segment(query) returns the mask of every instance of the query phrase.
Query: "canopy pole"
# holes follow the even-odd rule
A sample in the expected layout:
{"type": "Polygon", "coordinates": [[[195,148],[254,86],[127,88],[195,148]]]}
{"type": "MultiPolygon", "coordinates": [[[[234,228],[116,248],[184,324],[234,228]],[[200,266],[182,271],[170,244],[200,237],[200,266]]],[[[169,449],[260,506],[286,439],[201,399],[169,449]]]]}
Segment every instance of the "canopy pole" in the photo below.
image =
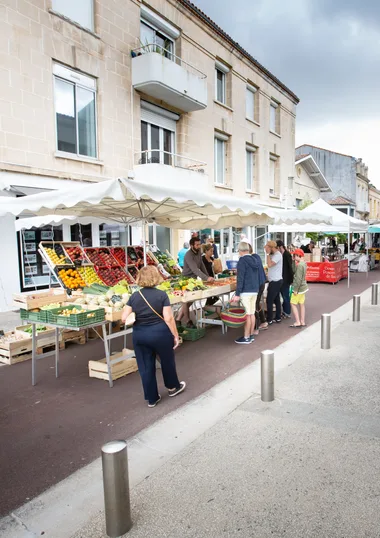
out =
{"type": "Polygon", "coordinates": [[[369,252],[369,248],[368,244],[369,240],[369,233],[366,232],[365,235],[366,248],[367,264],[367,269],[366,274],[367,272],[367,279],[369,276],[370,267],[369,252]]]}
{"type": "Polygon", "coordinates": [[[350,288],[350,251],[351,247],[350,240],[350,221],[348,224],[348,288],[350,288]]]}
{"type": "Polygon", "coordinates": [[[147,223],[145,219],[144,218],[143,225],[143,243],[144,261],[144,267],[148,266],[147,265],[147,249],[146,245],[147,227],[147,223]]]}

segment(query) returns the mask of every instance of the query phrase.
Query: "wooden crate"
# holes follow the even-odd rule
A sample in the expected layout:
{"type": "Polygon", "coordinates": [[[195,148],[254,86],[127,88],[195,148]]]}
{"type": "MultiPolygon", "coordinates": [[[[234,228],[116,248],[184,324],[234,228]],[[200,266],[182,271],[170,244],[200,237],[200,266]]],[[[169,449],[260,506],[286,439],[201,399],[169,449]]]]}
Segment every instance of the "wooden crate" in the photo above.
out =
{"type": "MultiPolygon", "coordinates": [[[[14,341],[14,342],[0,343],[0,362],[6,364],[11,365],[28,360],[32,359],[32,339],[26,332],[18,330],[21,328],[17,328],[13,331],[4,334],[8,336],[15,334],[23,337],[23,339],[14,341]]],[[[46,333],[46,336],[40,333],[41,337],[37,340],[37,346],[36,351],[38,355],[55,349],[55,337],[54,330],[49,329],[46,333]]]]}
{"type": "Polygon", "coordinates": [[[64,350],[68,344],[74,343],[82,345],[86,343],[86,333],[85,329],[82,329],[78,331],[67,330],[63,330],[61,334],[60,341],[60,350],[64,350]]]}
{"type": "MultiPolygon", "coordinates": [[[[135,358],[129,358],[111,366],[112,379],[115,380],[135,372],[138,370],[137,363],[135,358]]],[[[98,361],[89,361],[88,365],[89,371],[89,376],[100,379],[107,380],[108,382],[108,372],[106,358],[98,361]]],[[[124,351],[111,355],[111,360],[122,356],[132,352],[132,350],[124,349],[122,350],[124,351]]]]}
{"type": "Polygon", "coordinates": [[[37,292],[29,292],[13,294],[13,298],[14,304],[18,307],[26,310],[30,310],[54,303],[61,303],[67,301],[67,295],[65,291],[60,288],[37,292]]]}

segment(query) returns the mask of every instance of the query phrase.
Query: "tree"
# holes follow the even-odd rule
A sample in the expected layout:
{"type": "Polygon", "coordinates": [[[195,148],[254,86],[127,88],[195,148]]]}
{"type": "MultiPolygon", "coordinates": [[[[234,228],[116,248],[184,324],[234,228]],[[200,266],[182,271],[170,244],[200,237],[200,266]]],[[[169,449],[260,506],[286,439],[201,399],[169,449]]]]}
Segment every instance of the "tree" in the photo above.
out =
{"type": "Polygon", "coordinates": [[[308,194],[307,193],[304,199],[303,199],[298,208],[300,210],[302,210],[309,206],[313,203],[311,199],[310,199],[308,194]]]}

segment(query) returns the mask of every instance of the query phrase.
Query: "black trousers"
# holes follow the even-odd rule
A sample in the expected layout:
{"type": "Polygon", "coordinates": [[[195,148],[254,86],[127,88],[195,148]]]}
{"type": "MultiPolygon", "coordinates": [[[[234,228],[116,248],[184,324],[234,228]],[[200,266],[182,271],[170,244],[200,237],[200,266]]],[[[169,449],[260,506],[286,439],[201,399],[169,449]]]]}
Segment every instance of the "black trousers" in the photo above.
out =
{"type": "Polygon", "coordinates": [[[177,375],[175,361],[175,356],[173,348],[174,343],[174,339],[168,327],[164,322],[151,325],[135,325],[133,329],[133,343],[139,372],[141,377],[145,399],[151,404],[155,403],[159,397],[156,376],[156,355],[160,356],[163,379],[166,389],[180,388],[180,383],[177,375]]]}
{"type": "Polygon", "coordinates": [[[281,280],[277,281],[273,281],[269,283],[268,287],[267,298],[267,320],[269,324],[273,319],[273,303],[276,307],[276,320],[281,320],[281,306],[280,293],[283,282],[282,278],[281,280]]]}
{"type": "Polygon", "coordinates": [[[260,325],[265,323],[266,319],[263,306],[262,303],[262,296],[265,289],[265,283],[260,286],[259,291],[257,296],[256,305],[255,317],[256,319],[256,330],[258,330],[260,325]]]}

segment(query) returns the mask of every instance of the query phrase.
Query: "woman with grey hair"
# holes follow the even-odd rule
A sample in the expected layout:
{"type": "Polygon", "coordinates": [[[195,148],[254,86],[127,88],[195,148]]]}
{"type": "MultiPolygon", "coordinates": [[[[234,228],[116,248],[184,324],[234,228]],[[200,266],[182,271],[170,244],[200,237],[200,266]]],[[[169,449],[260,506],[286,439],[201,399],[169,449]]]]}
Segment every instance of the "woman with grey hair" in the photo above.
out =
{"type": "Polygon", "coordinates": [[[251,344],[254,340],[253,334],[255,329],[255,321],[256,301],[260,286],[259,273],[259,265],[257,260],[251,253],[252,248],[247,242],[243,241],[238,245],[239,261],[237,267],[237,283],[236,294],[231,301],[235,302],[240,300],[246,311],[247,315],[247,319],[244,328],[244,335],[234,341],[238,344],[251,344]]]}

